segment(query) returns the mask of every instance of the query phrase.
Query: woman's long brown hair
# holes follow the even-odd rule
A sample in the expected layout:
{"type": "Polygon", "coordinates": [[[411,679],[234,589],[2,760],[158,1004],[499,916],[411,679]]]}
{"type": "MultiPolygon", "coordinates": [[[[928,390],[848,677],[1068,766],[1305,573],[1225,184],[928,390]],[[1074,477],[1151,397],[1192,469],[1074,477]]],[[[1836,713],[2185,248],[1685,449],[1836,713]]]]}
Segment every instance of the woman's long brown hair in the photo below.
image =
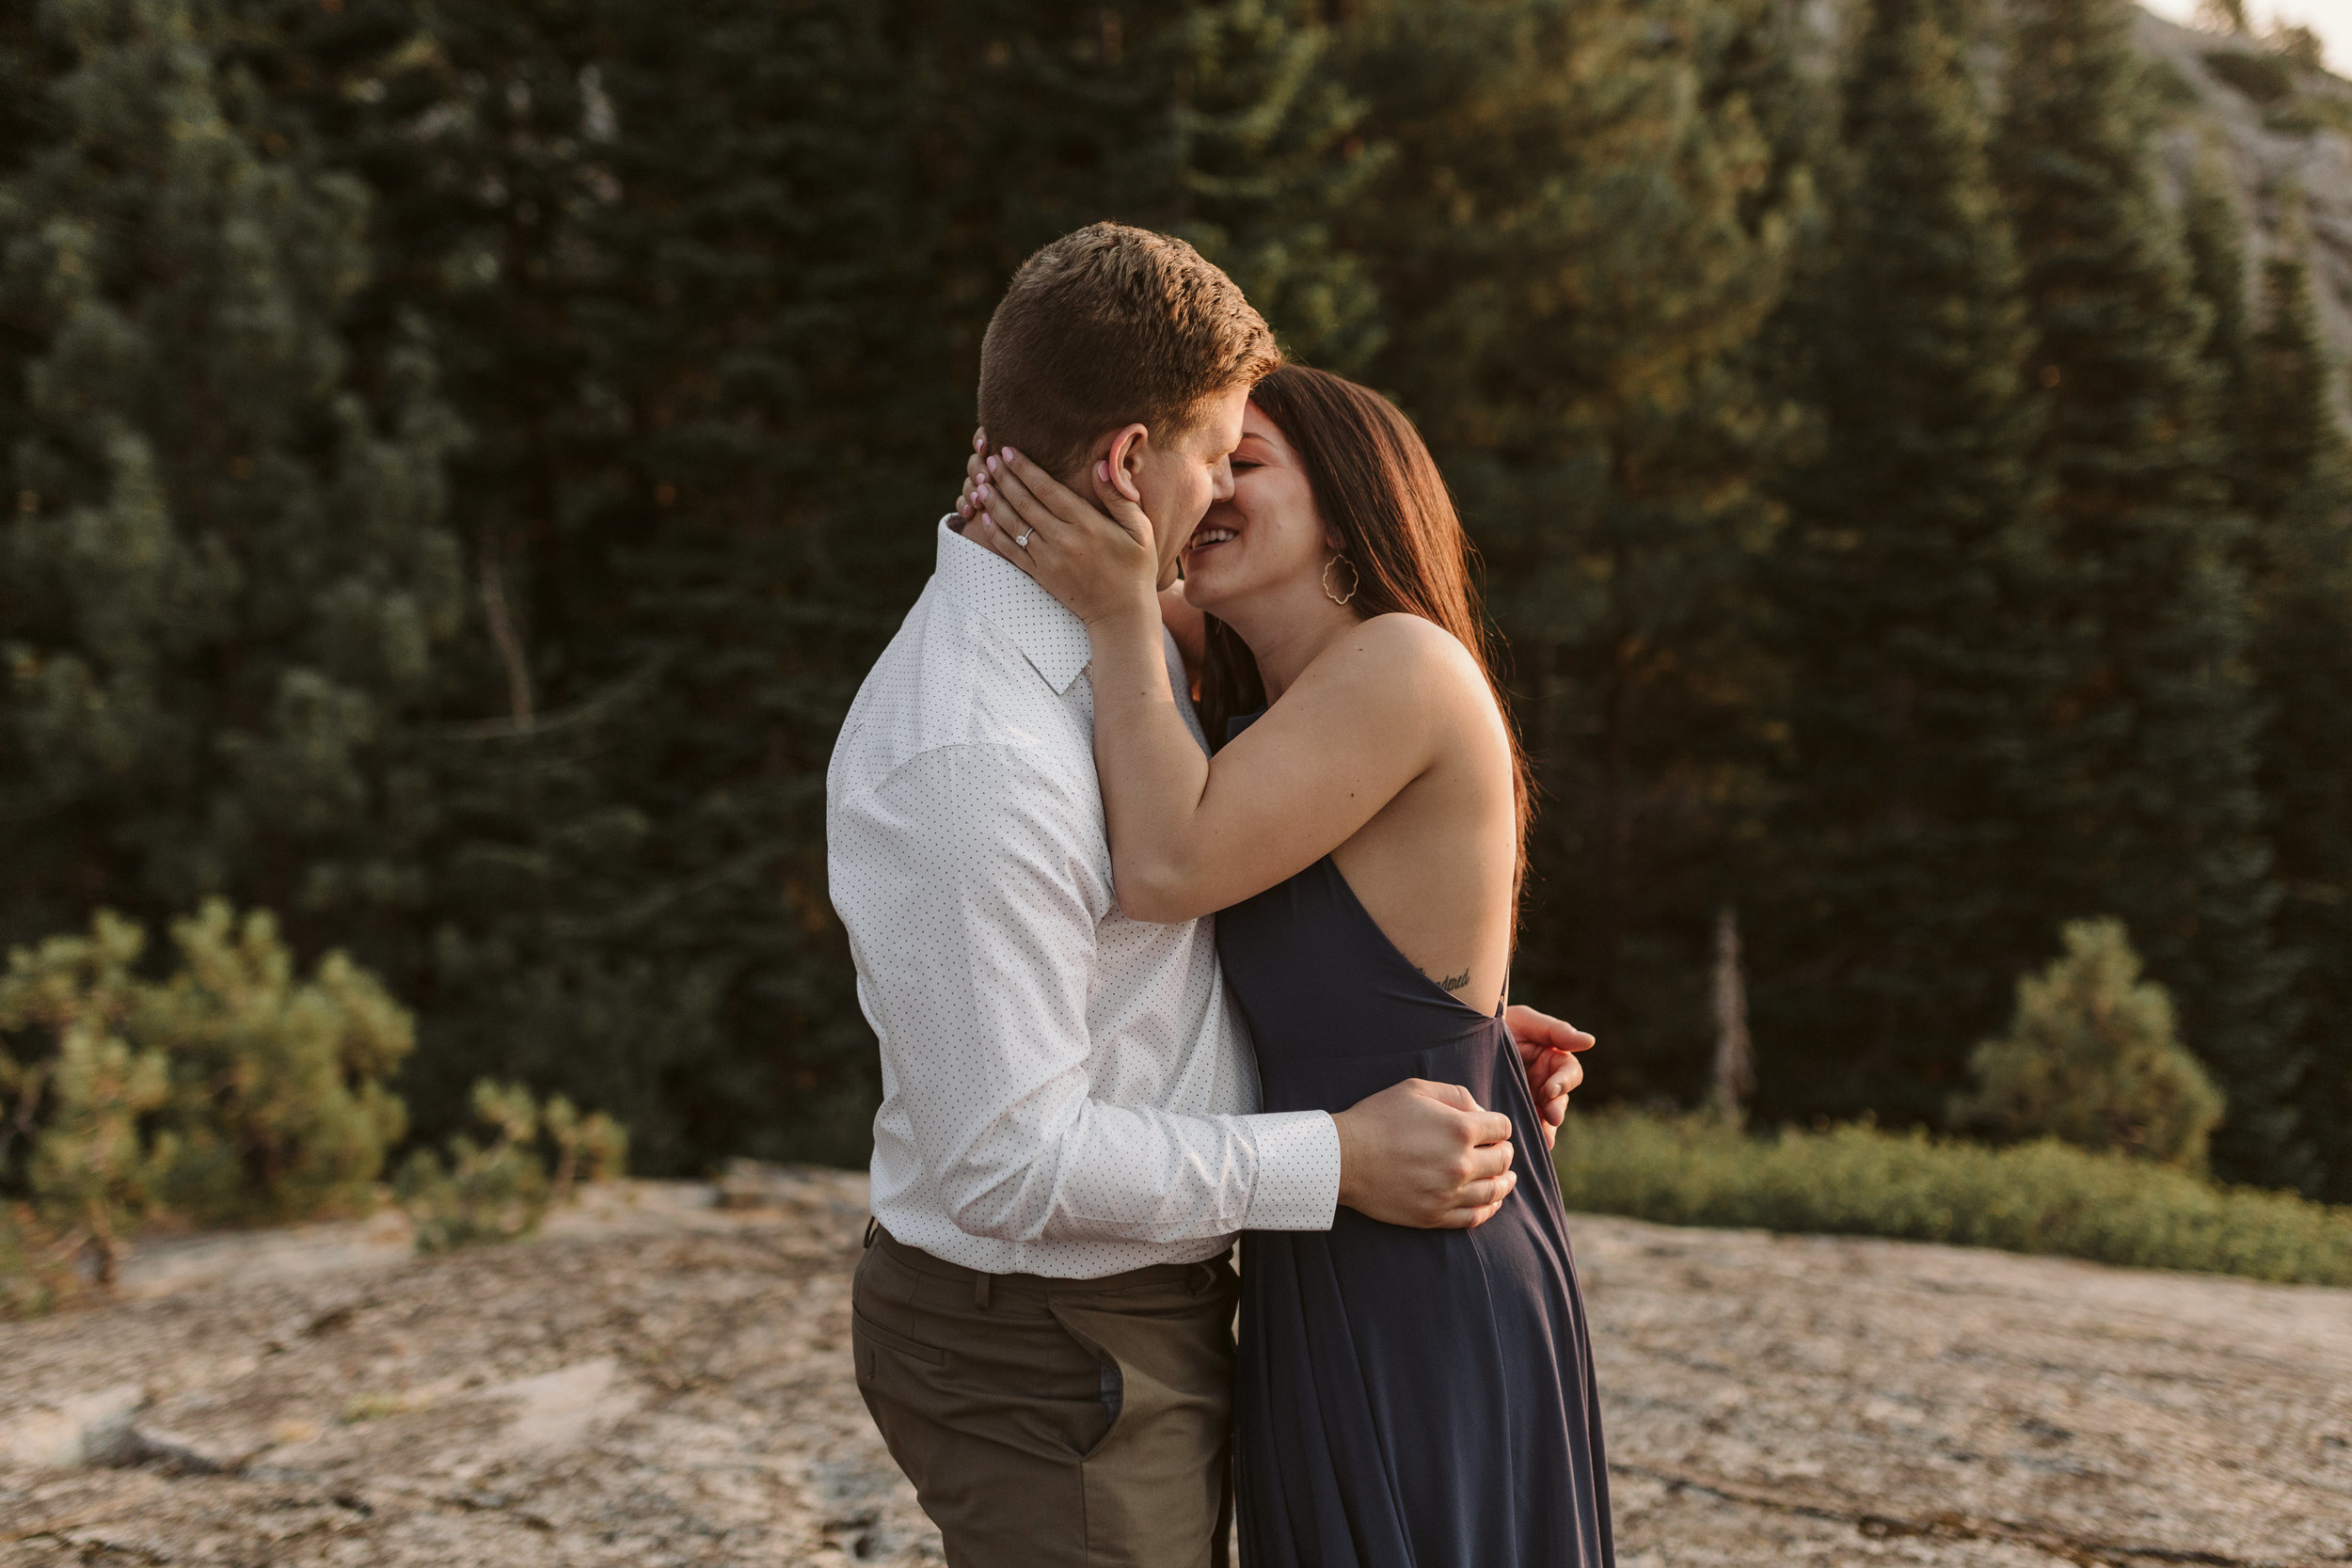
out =
{"type": "MultiPolygon", "coordinates": [[[[1523,879],[1532,801],[1531,772],[1493,661],[1497,648],[1481,611],[1480,594],[1470,573],[1471,548],[1440,472],[1410,420],[1378,393],[1328,372],[1287,364],[1257,382],[1251,400],[1282,432],[1301,459],[1322,523],[1342,542],[1343,562],[1331,570],[1330,583],[1343,592],[1352,566],[1357,586],[1349,606],[1366,618],[1397,611],[1417,615],[1449,631],[1476,659],[1502,713],[1512,752],[1519,876],[1523,879]]],[[[1253,655],[1236,632],[1210,615],[1201,687],[1201,720],[1214,747],[1224,744],[1228,721],[1266,705],[1263,684],[1253,655]]]]}

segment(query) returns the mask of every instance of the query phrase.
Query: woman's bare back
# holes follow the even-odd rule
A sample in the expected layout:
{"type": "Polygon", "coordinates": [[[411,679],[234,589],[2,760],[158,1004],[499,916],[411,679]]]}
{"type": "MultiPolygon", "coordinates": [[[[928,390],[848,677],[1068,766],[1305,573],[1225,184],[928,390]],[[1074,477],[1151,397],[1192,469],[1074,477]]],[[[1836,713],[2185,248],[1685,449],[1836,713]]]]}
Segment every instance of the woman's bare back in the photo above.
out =
{"type": "MultiPolygon", "coordinates": [[[[1406,656],[1427,671],[1418,704],[1433,761],[1332,854],[1334,863],[1376,925],[1410,963],[1446,990],[1485,1013],[1501,1006],[1507,982],[1518,852],[1512,753],[1504,725],[1483,676],[1449,634],[1428,623],[1399,615],[1381,619],[1414,622],[1390,632],[1412,645],[1406,656]]],[[[1391,722],[1392,715],[1378,715],[1367,721],[1391,722]]]]}

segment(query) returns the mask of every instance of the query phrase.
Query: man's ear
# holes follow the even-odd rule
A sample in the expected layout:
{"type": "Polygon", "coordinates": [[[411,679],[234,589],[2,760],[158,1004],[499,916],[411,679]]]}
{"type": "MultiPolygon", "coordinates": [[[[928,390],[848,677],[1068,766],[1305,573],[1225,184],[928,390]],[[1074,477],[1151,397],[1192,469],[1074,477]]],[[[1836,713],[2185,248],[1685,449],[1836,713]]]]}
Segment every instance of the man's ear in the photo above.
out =
{"type": "Polygon", "coordinates": [[[1139,421],[1122,427],[1110,436],[1103,467],[1095,477],[1105,478],[1122,497],[1139,505],[1142,499],[1136,476],[1149,440],[1148,428],[1139,421]]]}

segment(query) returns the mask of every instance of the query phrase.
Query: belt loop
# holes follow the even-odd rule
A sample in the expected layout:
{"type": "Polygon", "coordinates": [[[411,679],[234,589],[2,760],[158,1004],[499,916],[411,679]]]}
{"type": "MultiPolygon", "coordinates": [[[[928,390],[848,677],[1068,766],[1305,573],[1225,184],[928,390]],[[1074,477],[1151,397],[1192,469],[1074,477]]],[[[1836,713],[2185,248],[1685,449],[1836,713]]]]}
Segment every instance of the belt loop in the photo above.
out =
{"type": "Polygon", "coordinates": [[[882,1229],[878,1217],[870,1215],[864,1231],[862,1246],[866,1249],[871,1249],[882,1229]]]}
{"type": "Polygon", "coordinates": [[[975,1275],[974,1300],[976,1309],[989,1309],[991,1306],[993,1275],[983,1273],[975,1275]]]}

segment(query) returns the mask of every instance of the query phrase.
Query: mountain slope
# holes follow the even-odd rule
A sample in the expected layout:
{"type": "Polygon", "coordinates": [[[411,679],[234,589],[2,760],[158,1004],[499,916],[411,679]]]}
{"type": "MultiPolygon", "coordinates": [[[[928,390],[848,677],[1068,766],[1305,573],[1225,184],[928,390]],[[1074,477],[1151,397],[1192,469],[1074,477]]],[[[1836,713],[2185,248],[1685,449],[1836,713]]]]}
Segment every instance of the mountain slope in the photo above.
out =
{"type": "Polygon", "coordinates": [[[2316,253],[2317,298],[2329,341],[2340,359],[2352,350],[2352,83],[2270,53],[2256,40],[2185,27],[2143,11],[2137,16],[2137,43],[2157,68],[2175,118],[2167,136],[2167,161],[2177,189],[2206,148],[2213,148],[2230,172],[2251,236],[2249,258],[2268,252],[2292,193],[2300,186],[2316,253]]]}

